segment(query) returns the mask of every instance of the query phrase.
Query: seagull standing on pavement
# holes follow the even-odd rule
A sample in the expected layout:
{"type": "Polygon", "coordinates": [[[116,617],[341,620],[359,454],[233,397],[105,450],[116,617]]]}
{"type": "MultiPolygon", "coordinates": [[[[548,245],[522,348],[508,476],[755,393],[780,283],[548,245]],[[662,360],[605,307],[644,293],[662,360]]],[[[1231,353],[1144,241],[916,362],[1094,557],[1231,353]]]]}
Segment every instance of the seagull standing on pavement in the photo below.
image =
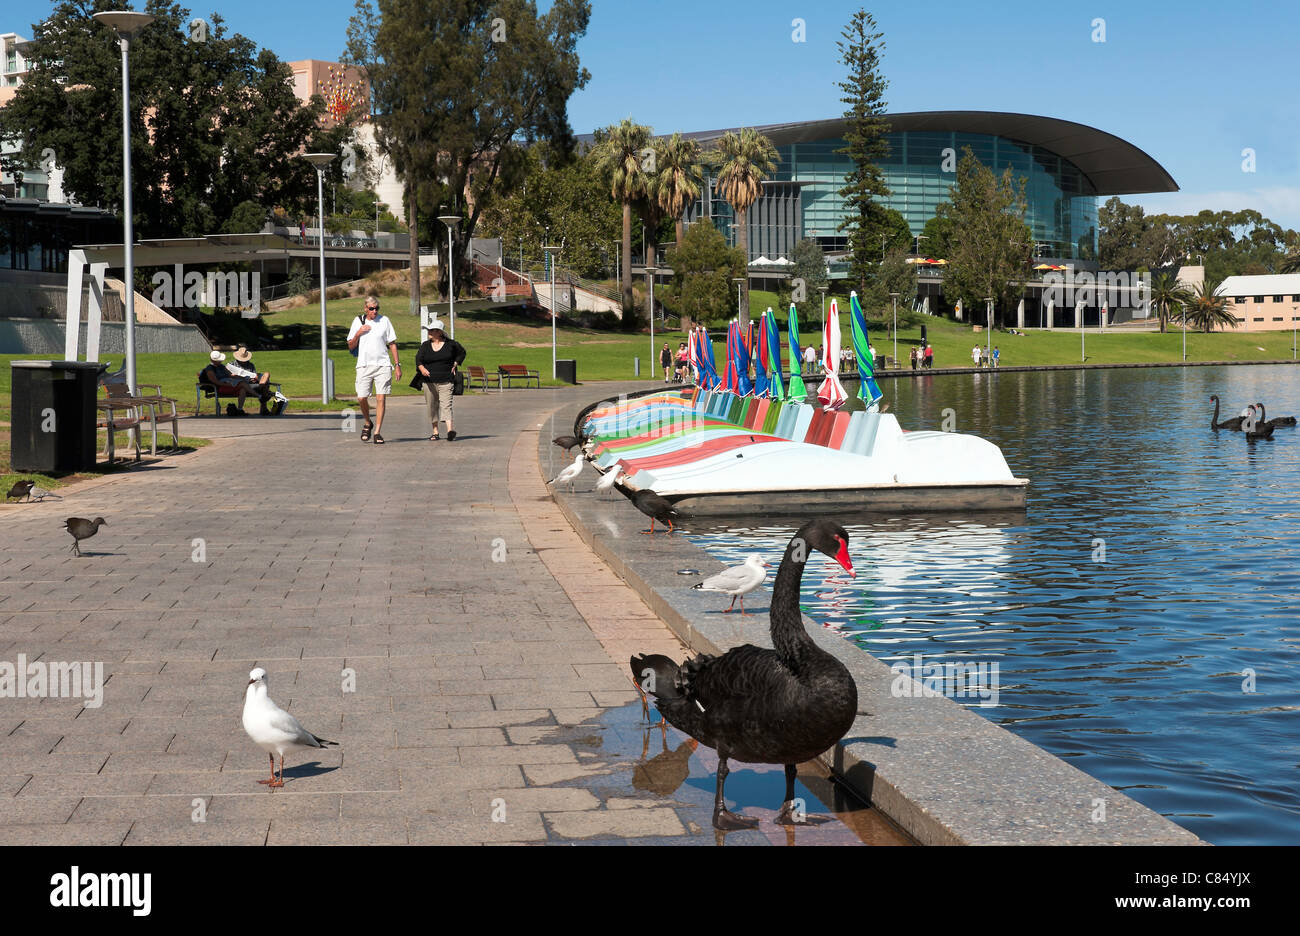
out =
{"type": "Polygon", "coordinates": [[[267,752],[271,762],[271,779],[257,781],[272,787],[282,787],[284,756],[288,751],[339,745],[335,742],[320,738],[303,728],[296,719],[269,699],[265,670],[259,667],[250,672],[242,718],[243,727],[250,738],[267,752]],[[277,780],[275,770],[275,754],[280,755],[280,774],[277,780]]]}
{"type": "Polygon", "coordinates": [[[723,613],[732,611],[738,596],[740,600],[742,614],[746,614],[743,605],[743,595],[758,588],[765,581],[767,565],[759,555],[749,555],[743,565],[730,567],[694,586],[698,590],[719,592],[733,596],[731,604],[723,613]]]}
{"type": "Polygon", "coordinates": [[[574,463],[563,470],[553,479],[546,484],[557,484],[568,483],[572,489],[575,481],[582,472],[585,456],[581,453],[575,457],[574,463]]]}

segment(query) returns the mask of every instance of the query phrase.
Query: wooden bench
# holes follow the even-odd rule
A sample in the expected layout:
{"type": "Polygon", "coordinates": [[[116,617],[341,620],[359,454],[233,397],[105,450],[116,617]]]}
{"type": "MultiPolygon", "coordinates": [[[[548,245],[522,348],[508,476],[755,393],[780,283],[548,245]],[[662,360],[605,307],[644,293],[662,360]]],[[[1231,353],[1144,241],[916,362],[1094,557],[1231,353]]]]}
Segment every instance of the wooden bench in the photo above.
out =
{"type": "MultiPolygon", "coordinates": [[[[208,371],[206,367],[197,374],[195,387],[196,391],[196,416],[200,414],[203,399],[210,398],[214,401],[214,415],[221,416],[220,402],[222,398],[233,399],[238,399],[238,389],[232,386],[216,385],[207,380],[204,375],[208,371]]],[[[281,393],[281,384],[274,382],[269,382],[267,386],[273,388],[277,393],[281,393]]],[[[251,388],[246,397],[258,398],[258,394],[251,388]]]]}
{"type": "Polygon", "coordinates": [[[534,381],[540,389],[540,380],[538,372],[534,370],[528,370],[525,365],[509,364],[498,364],[498,381],[506,386],[510,386],[509,381],[516,379],[523,379],[526,387],[528,379],[534,381]]]}
{"type": "MultiPolygon", "coordinates": [[[[151,428],[151,455],[157,455],[158,423],[171,424],[172,450],[180,450],[176,400],[161,395],[161,385],[138,384],[139,390],[153,390],[152,394],[147,395],[142,393],[132,397],[125,380],[103,380],[105,398],[99,407],[106,412],[105,421],[114,425],[120,431],[128,426],[114,416],[114,412],[126,411],[131,414],[126,421],[136,432],[137,461],[139,457],[138,431],[145,423],[144,408],[148,408],[148,422],[151,428]]],[[[113,447],[111,437],[107,449],[109,460],[113,460],[113,447]]]]}
{"type": "Polygon", "coordinates": [[[489,387],[489,381],[493,381],[497,390],[502,389],[500,372],[489,374],[483,366],[468,366],[466,384],[469,387],[481,386],[486,391],[489,387]]]}

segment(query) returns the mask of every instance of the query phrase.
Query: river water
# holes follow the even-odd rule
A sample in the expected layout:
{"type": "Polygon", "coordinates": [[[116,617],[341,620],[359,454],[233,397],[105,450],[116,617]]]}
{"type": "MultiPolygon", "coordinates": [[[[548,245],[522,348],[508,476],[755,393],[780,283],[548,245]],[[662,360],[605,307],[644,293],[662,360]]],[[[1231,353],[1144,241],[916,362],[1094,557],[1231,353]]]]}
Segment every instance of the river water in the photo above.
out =
{"type": "MultiPolygon", "coordinates": [[[[1300,414],[1300,367],[1241,366],[983,374],[881,381],[886,396],[905,429],[941,429],[944,421],[998,444],[1016,476],[1031,478],[1027,510],[1018,514],[860,518],[847,525],[858,578],[852,581],[827,560],[823,575],[811,563],[803,588],[807,614],[884,661],[998,663],[998,705],[986,708],[974,697],[959,701],[1215,844],[1300,844],[1300,428],[1279,428],[1271,441],[1247,441],[1241,433],[1209,430],[1212,392],[1226,401],[1220,419],[1262,399],[1270,417],[1300,414]]],[[[688,527],[690,538],[730,565],[760,551],[775,566],[794,527],[792,525],[688,527]]]]}

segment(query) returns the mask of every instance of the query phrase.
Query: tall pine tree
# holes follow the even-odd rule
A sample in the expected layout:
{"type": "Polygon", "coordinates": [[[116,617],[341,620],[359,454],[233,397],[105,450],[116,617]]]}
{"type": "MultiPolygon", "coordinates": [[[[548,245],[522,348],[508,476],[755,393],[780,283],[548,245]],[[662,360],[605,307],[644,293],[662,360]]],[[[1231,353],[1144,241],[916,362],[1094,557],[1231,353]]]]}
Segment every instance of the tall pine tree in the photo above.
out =
{"type": "Polygon", "coordinates": [[[845,200],[846,216],[839,229],[847,232],[850,255],[850,280],[863,292],[876,267],[874,259],[880,252],[878,230],[884,226],[883,207],[877,200],[890,194],[878,162],[889,155],[888,131],[890,126],[885,116],[884,92],[888,84],[880,72],[882,54],[884,50],[883,36],[870,13],[860,8],[842,33],[843,40],[836,43],[848,72],[846,79],[837,84],[844,94],[841,100],[846,106],[846,148],[836,151],[850,156],[854,166],[845,176],[845,186],[838,192],[845,200]]]}

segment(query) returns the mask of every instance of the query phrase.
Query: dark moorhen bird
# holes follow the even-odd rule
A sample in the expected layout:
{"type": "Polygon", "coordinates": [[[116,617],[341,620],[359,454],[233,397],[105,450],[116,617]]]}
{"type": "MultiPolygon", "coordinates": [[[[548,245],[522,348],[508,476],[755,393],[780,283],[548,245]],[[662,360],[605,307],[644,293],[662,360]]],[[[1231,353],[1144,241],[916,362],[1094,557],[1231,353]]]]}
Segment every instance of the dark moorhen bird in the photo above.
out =
{"type": "Polygon", "coordinates": [[[561,435],[552,439],[553,444],[563,449],[566,453],[570,452],[572,448],[583,445],[584,439],[580,436],[561,435]]]}
{"type": "Polygon", "coordinates": [[[649,530],[639,531],[644,534],[653,534],[655,520],[667,525],[671,534],[675,529],[673,521],[681,518],[680,512],[674,507],[671,501],[649,490],[631,492],[624,486],[616,483],[617,489],[632,501],[635,507],[645,515],[651,518],[651,526],[649,530]]]}
{"type": "Polygon", "coordinates": [[[31,499],[31,492],[35,485],[33,481],[29,480],[18,480],[6,494],[6,500],[26,497],[29,502],[31,499]]]}
{"type": "Polygon", "coordinates": [[[95,535],[101,525],[107,525],[103,517],[97,517],[93,521],[73,516],[65,521],[66,530],[75,538],[72,549],[76,556],[81,556],[79,548],[79,542],[95,535]]]}
{"type": "Polygon", "coordinates": [[[857,715],[857,686],[842,662],[818,647],[806,633],[799,608],[800,586],[808,553],[814,549],[832,557],[853,575],[847,548],[848,533],[836,522],[822,518],[805,524],[789,542],[775,579],[770,613],[773,650],[745,644],[720,656],[700,655],[679,665],[663,655],[637,655],[630,662],[634,683],[655,696],[656,706],[668,723],[717,751],[719,757],[713,823],[721,831],[753,827],[757,821],[726,810],[724,792],[728,760],[785,765],[786,796],[775,822],[787,825],[795,821],[793,804],[796,765],[820,755],[847,734],[857,715]]]}
{"type": "Polygon", "coordinates": [[[1265,407],[1263,403],[1257,403],[1260,415],[1259,420],[1261,425],[1266,424],[1275,428],[1284,427],[1294,427],[1298,424],[1295,416],[1280,416],[1270,420],[1267,417],[1265,407]]]}
{"type": "Polygon", "coordinates": [[[1227,429],[1235,431],[1241,431],[1244,417],[1238,416],[1223,421],[1219,421],[1219,415],[1220,411],[1219,406],[1220,403],[1218,395],[1213,395],[1209,398],[1214,402],[1215,407],[1211,422],[1211,429],[1227,429]]]}

